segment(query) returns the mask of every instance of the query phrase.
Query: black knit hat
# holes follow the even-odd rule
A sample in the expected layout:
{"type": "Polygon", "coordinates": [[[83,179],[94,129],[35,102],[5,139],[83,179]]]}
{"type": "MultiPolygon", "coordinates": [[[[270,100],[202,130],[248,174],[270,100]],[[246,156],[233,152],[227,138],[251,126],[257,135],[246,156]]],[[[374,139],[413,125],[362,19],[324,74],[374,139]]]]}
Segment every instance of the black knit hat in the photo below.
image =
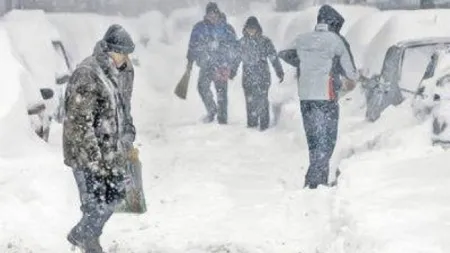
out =
{"type": "Polygon", "coordinates": [[[109,27],[103,38],[103,41],[105,41],[107,45],[109,51],[112,51],[117,53],[126,54],[130,54],[134,51],[135,47],[135,45],[131,37],[127,31],[121,26],[117,24],[114,24],[109,27]]]}
{"type": "Polygon", "coordinates": [[[218,3],[213,2],[209,2],[206,6],[206,14],[213,12],[218,13],[220,13],[220,10],[217,4],[218,3]]]}

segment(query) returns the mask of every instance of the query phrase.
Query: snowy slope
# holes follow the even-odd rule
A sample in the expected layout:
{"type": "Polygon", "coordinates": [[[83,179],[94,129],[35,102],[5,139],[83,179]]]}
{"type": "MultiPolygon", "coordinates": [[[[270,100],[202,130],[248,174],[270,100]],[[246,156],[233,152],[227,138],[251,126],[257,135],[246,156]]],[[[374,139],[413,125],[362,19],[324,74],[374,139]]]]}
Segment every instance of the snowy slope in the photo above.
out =
{"type": "MultiPolygon", "coordinates": [[[[148,213],[139,216],[116,214],[105,229],[102,243],[108,252],[126,253],[171,252],[193,252],[330,253],[440,253],[450,251],[448,189],[448,154],[443,150],[431,147],[429,140],[429,122],[418,123],[411,114],[408,101],[396,108],[389,108],[375,124],[364,123],[363,101],[359,89],[352,93],[349,100],[342,100],[342,119],[339,132],[340,139],[332,163],[343,171],[339,187],[334,189],[304,190],[302,186],[308,162],[307,151],[297,101],[288,102],[284,109],[280,125],[264,133],[246,129],[243,96],[239,78],[230,83],[230,126],[202,125],[198,120],[205,112],[195,89],[196,73],[192,78],[187,102],[173,97],[173,88],[183,72],[186,47],[190,26],[202,15],[192,10],[166,19],[154,14],[136,19],[79,14],[48,15],[49,20],[57,29],[73,58],[77,62],[90,53],[95,42],[111,22],[120,23],[127,27],[134,37],[151,36],[148,46],[139,43],[135,56],[141,64],[136,67],[136,80],[132,111],[138,128],[138,143],[144,168],[144,186],[148,204],[148,213]],[[167,30],[162,32],[161,23],[167,30]]],[[[54,125],[49,145],[45,147],[36,139],[1,141],[0,149],[28,147],[19,158],[12,159],[0,153],[0,248],[2,252],[13,253],[70,252],[65,236],[80,216],[77,192],[70,170],[62,164],[60,126],[54,125]]],[[[271,36],[292,36],[299,29],[309,29],[309,22],[294,28],[300,17],[314,17],[312,9],[282,17],[278,14],[261,12],[261,19],[267,34],[271,36]]],[[[355,26],[345,28],[360,47],[359,52],[368,52],[364,46],[377,36],[358,25],[360,16],[376,29],[385,27],[385,18],[375,25],[376,18],[370,19],[371,9],[348,8],[340,6],[355,26]]],[[[0,121],[22,137],[31,132],[18,130],[23,123],[6,117],[1,105],[0,121]]],[[[17,96],[1,102],[9,106],[20,106],[19,91],[12,89],[17,96]]],[[[247,16],[229,17],[238,32],[247,16]]],[[[283,84],[273,84],[290,90],[294,84],[289,79],[283,84]]],[[[278,48],[282,47],[283,39],[274,38],[278,48]]],[[[380,53],[384,47],[373,45],[374,52],[380,53]]],[[[12,71],[9,80],[18,77],[12,71]]],[[[26,119],[18,110],[14,114],[26,119]]]]}

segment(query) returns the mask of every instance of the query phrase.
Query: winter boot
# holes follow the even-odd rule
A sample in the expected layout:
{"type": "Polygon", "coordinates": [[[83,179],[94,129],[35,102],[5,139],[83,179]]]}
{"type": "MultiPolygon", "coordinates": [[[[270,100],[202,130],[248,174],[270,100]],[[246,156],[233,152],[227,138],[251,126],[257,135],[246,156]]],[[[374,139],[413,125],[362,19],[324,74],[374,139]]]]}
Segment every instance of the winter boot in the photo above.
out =
{"type": "Polygon", "coordinates": [[[228,122],[226,118],[220,117],[222,118],[218,118],[218,123],[222,125],[224,125],[228,124],[228,122]]]}
{"type": "Polygon", "coordinates": [[[70,232],[67,236],[67,240],[75,247],[81,247],[83,243],[84,239],[83,239],[81,226],[78,223],[70,232]]]}
{"type": "Polygon", "coordinates": [[[84,253],[104,253],[100,244],[99,239],[100,238],[84,238],[81,234],[81,229],[78,227],[73,228],[69,234],[68,233],[67,239],[73,246],[78,248],[84,253]]]}
{"type": "Polygon", "coordinates": [[[202,122],[205,123],[210,123],[214,121],[215,119],[215,115],[213,114],[208,114],[202,118],[202,122]]]}
{"type": "Polygon", "coordinates": [[[84,253],[104,253],[104,252],[99,242],[99,238],[92,238],[94,239],[87,240],[84,244],[84,253]]]}
{"type": "Polygon", "coordinates": [[[306,176],[305,177],[305,183],[304,188],[315,189],[320,185],[328,186],[327,181],[328,183],[328,170],[309,169],[306,176]]]}
{"type": "Polygon", "coordinates": [[[219,124],[223,125],[228,123],[228,119],[227,110],[225,107],[225,105],[221,105],[221,108],[220,106],[218,112],[217,116],[217,119],[219,124]]]}

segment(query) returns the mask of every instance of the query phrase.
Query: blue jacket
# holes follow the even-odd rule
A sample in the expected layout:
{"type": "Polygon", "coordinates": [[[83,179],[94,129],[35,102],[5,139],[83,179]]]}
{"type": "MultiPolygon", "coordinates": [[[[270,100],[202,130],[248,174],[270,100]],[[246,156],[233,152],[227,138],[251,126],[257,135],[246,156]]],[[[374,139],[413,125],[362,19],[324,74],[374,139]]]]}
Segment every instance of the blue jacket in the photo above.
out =
{"type": "Polygon", "coordinates": [[[201,68],[216,68],[220,66],[231,66],[236,56],[237,42],[236,34],[234,28],[226,22],[225,18],[224,18],[217,24],[212,24],[206,19],[197,23],[193,28],[190,38],[187,56],[188,61],[195,62],[201,68]]]}

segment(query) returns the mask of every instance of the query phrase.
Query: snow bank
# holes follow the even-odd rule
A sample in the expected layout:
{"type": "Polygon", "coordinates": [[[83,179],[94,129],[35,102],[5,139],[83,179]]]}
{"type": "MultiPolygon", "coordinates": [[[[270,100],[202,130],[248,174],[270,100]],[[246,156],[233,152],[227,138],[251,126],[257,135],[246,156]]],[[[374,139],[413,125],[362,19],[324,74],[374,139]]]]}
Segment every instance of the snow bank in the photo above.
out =
{"type": "Polygon", "coordinates": [[[23,91],[24,88],[30,88],[29,86],[21,84],[21,80],[26,77],[26,71],[13,54],[13,49],[6,29],[2,26],[0,29],[0,59],[0,68],[4,71],[0,77],[2,85],[2,92],[0,92],[0,163],[3,159],[20,156],[25,153],[30,152],[38,148],[43,148],[35,145],[36,138],[34,133],[30,126],[30,122],[28,118],[26,97],[23,91]]]}
{"type": "Polygon", "coordinates": [[[136,29],[140,32],[140,40],[142,44],[145,41],[141,41],[148,38],[150,42],[154,43],[159,42],[167,42],[168,40],[166,22],[166,18],[161,12],[157,11],[153,11],[140,15],[137,19],[137,25],[136,29]]]}
{"type": "Polygon", "coordinates": [[[52,40],[59,40],[59,36],[56,30],[48,21],[43,11],[25,11],[15,10],[3,16],[3,21],[5,21],[5,26],[8,30],[9,35],[13,43],[14,48],[18,55],[23,65],[30,71],[37,86],[42,88],[45,87],[49,87],[53,88],[55,85],[55,75],[57,68],[55,55],[52,44],[52,40]]]}
{"type": "Polygon", "coordinates": [[[377,8],[361,6],[353,5],[333,5],[334,8],[345,18],[345,22],[343,28],[342,26],[341,32],[344,36],[348,33],[349,29],[360,22],[362,18],[376,14],[380,12],[377,8]]]}
{"type": "MultiPolygon", "coordinates": [[[[317,16],[320,6],[313,6],[297,12],[279,13],[262,13],[248,12],[245,16],[254,15],[261,18],[262,22],[261,23],[266,34],[282,45],[279,46],[283,47],[287,45],[299,34],[312,31],[317,22],[317,16]]],[[[341,31],[344,34],[356,23],[363,17],[379,11],[375,8],[358,6],[338,5],[333,5],[333,7],[343,15],[345,19],[344,25],[341,31]]],[[[236,29],[242,29],[241,25],[236,29]]],[[[245,20],[244,17],[241,19],[245,20]]]]}
{"type": "Polygon", "coordinates": [[[345,36],[351,46],[351,49],[354,55],[355,61],[356,66],[363,66],[364,62],[364,57],[366,53],[366,49],[370,43],[384,25],[394,14],[393,12],[385,11],[379,11],[363,17],[359,20],[354,25],[349,28],[345,36]]]}
{"type": "Polygon", "coordinates": [[[115,23],[122,25],[130,34],[138,45],[140,34],[137,30],[138,24],[135,19],[126,19],[119,17],[107,17],[95,14],[84,14],[62,13],[58,14],[48,14],[47,17],[51,24],[56,27],[66,48],[72,56],[73,63],[78,64],[88,55],[92,54],[95,44],[103,37],[109,26],[115,23]]]}
{"type": "Polygon", "coordinates": [[[203,8],[197,7],[190,8],[180,9],[175,10],[171,13],[167,19],[166,30],[169,42],[174,43],[185,44],[187,50],[187,45],[189,37],[189,34],[195,24],[200,21],[203,20],[204,12],[203,8]]]}

